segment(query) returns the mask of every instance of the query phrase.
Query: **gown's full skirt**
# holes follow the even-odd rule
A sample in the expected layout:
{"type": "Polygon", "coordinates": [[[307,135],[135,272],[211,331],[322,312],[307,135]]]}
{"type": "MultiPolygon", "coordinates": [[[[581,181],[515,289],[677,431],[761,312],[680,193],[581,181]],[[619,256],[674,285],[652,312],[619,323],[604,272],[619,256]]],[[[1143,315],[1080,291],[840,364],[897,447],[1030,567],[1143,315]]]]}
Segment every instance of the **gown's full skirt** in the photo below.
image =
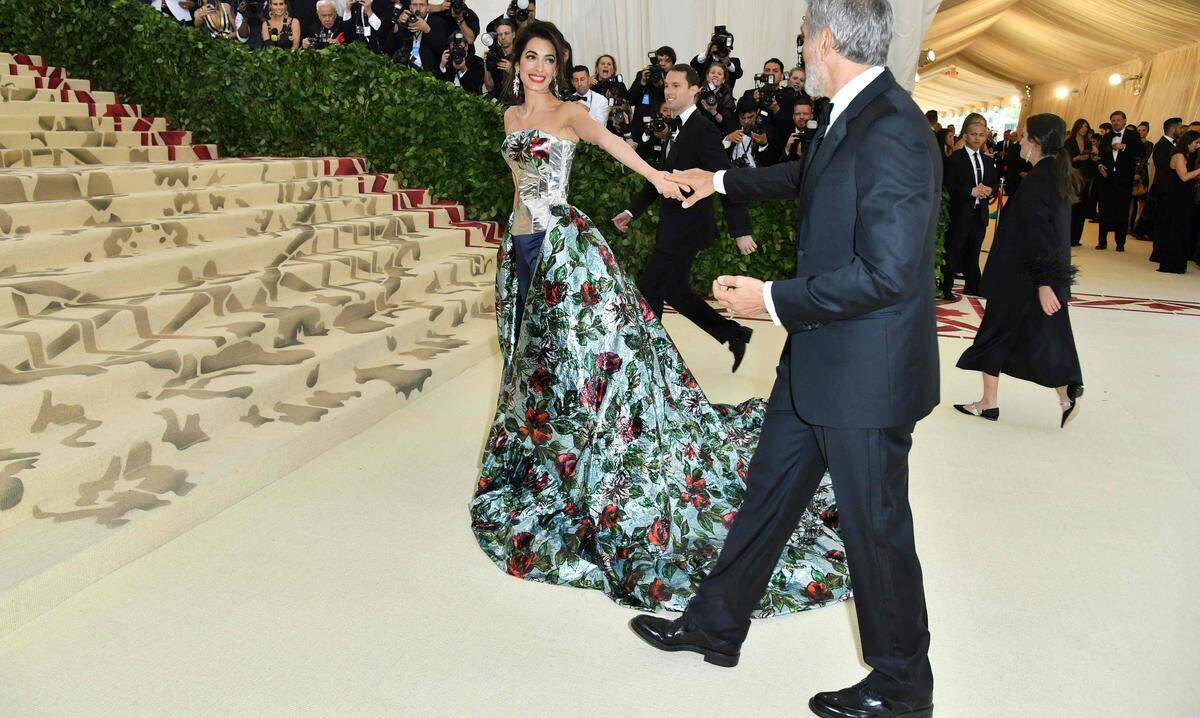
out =
{"type": "MultiPolygon", "coordinates": [[[[483,452],[479,480],[469,511],[481,549],[502,569],[518,578],[602,590],[620,604],[637,608],[682,610],[712,567],[742,501],[748,467],[764,420],[765,400],[754,398],[736,406],[710,404],[664,329],[619,266],[595,225],[573,206],[551,205],[550,220],[532,279],[520,328],[513,326],[518,293],[511,234],[504,236],[496,279],[497,325],[504,365],[496,412],[483,452]]],[[[756,616],[804,610],[849,598],[850,589],[843,545],[837,533],[837,510],[827,475],[782,555],[756,616]]]]}

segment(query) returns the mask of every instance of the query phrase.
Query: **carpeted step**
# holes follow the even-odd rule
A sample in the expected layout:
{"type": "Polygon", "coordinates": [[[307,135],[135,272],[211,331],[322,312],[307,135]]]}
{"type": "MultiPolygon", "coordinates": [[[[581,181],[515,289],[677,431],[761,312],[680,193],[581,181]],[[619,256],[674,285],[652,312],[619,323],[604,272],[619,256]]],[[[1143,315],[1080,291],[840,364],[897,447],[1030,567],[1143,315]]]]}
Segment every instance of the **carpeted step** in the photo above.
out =
{"type": "Polygon", "coordinates": [[[0,65],[0,87],[7,87],[29,89],[65,89],[87,91],[91,91],[91,84],[89,80],[60,76],[54,76],[48,77],[40,74],[20,75],[4,74],[5,65],[0,65]]]}
{"type": "Polygon", "coordinates": [[[52,147],[61,148],[122,147],[137,147],[159,145],[193,145],[192,133],[183,131],[163,132],[107,132],[85,131],[44,131],[28,132],[0,130],[0,149],[28,149],[52,147]]]}
{"type": "Polygon", "coordinates": [[[121,147],[56,147],[36,149],[22,149],[0,150],[0,167],[11,168],[36,167],[67,167],[77,165],[110,165],[136,163],[191,162],[217,158],[217,146],[212,144],[200,145],[121,147]]]}
{"type": "Polygon", "coordinates": [[[44,132],[59,131],[110,132],[119,131],[142,132],[150,131],[163,132],[169,130],[165,118],[146,117],[46,117],[9,115],[0,113],[0,131],[39,131],[44,132]]]}
{"type": "Polygon", "coordinates": [[[102,91],[80,90],[69,89],[64,87],[53,89],[21,88],[4,86],[0,83],[0,102],[78,103],[102,105],[120,103],[119,97],[114,93],[102,91]]]}

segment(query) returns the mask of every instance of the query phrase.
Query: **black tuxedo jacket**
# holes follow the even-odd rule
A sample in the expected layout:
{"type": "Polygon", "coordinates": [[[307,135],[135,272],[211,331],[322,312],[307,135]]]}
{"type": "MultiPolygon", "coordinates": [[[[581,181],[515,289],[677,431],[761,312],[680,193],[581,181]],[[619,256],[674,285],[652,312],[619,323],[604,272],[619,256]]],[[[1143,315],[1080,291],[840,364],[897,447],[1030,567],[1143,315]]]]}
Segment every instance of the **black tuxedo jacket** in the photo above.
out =
{"type": "MultiPolygon", "coordinates": [[[[945,168],[944,186],[950,196],[950,205],[949,210],[952,221],[956,223],[969,219],[976,214],[986,227],[988,222],[989,208],[987,198],[980,199],[978,206],[970,193],[976,184],[975,173],[968,151],[965,147],[954,152],[947,161],[945,168]]],[[[993,159],[980,153],[980,157],[983,173],[982,183],[996,191],[998,187],[998,175],[993,159]]]]}
{"type": "MultiPolygon", "coordinates": [[[[466,71],[464,75],[459,81],[462,88],[470,93],[482,94],[485,69],[484,60],[475,54],[469,54],[466,59],[466,71]]],[[[445,73],[441,70],[439,57],[439,65],[435,67],[433,73],[436,78],[452,84],[458,72],[454,67],[448,63],[445,73]]]]}
{"type": "Polygon", "coordinates": [[[881,428],[902,426],[926,416],[939,401],[939,375],[933,273],[943,171],[942,154],[922,112],[887,70],[847,105],[818,144],[808,151],[804,170],[797,161],[758,169],[734,169],[724,175],[725,192],[734,201],[799,197],[796,277],[772,283],[771,296],[778,317],[789,332],[769,405],[791,404],[802,419],[816,425],[841,428],[881,428]]]}
{"type": "Polygon", "coordinates": [[[1171,156],[1176,146],[1165,137],[1161,137],[1154,146],[1152,158],[1155,173],[1151,187],[1151,194],[1160,196],[1167,193],[1167,173],[1171,171],[1169,165],[1171,156]]]}
{"type": "MultiPolygon", "coordinates": [[[[659,200],[659,223],[657,237],[659,243],[697,251],[712,245],[716,236],[716,230],[712,196],[685,210],[679,202],[662,198],[652,183],[647,180],[627,208],[636,220],[655,200],[659,200]]],[[[722,143],[722,136],[712,119],[703,116],[705,112],[697,107],[683,125],[662,167],[665,171],[701,168],[709,171],[728,170],[731,164],[722,143]]],[[[726,198],[722,198],[728,228],[733,238],[752,234],[752,226],[746,208],[739,202],[726,198]]]]}
{"type": "Polygon", "coordinates": [[[1100,153],[1100,162],[1107,170],[1106,182],[1111,187],[1132,190],[1137,161],[1142,155],[1142,142],[1136,127],[1126,126],[1121,133],[1111,132],[1101,140],[1100,153]],[[1125,146],[1118,154],[1117,159],[1113,159],[1112,145],[1120,140],[1125,146]]]}

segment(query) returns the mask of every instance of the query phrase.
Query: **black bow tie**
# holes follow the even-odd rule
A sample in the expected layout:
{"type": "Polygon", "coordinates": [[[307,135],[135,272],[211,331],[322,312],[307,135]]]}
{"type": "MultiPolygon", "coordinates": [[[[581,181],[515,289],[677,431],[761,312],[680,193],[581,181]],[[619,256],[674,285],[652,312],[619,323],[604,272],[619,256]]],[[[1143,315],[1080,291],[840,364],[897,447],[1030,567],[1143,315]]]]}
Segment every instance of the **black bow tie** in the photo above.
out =
{"type": "Polygon", "coordinates": [[[673,132],[677,132],[681,130],[683,122],[679,116],[670,119],[670,127],[673,132]]]}

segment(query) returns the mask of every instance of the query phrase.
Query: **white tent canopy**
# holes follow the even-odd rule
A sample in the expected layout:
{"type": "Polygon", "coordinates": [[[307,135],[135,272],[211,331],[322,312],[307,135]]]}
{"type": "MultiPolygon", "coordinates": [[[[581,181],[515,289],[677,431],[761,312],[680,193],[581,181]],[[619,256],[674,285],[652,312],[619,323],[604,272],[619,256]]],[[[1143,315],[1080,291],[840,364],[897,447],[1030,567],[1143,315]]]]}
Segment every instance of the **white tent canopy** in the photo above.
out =
{"type": "MultiPolygon", "coordinates": [[[[1107,0],[1101,4],[1090,0],[944,0],[922,46],[935,50],[937,62],[921,70],[921,81],[913,94],[925,108],[953,111],[992,103],[1019,93],[1024,100],[1026,84],[1037,94],[1038,86],[1067,83],[1070,90],[1081,90],[1081,79],[1094,73],[1126,72],[1131,76],[1149,67],[1155,57],[1200,42],[1200,0],[1107,0]],[[946,75],[956,71],[957,78],[946,75]]],[[[1172,68],[1187,75],[1194,82],[1200,82],[1200,66],[1172,68]]],[[[1148,88],[1144,77],[1139,92],[1148,88]]]]}

